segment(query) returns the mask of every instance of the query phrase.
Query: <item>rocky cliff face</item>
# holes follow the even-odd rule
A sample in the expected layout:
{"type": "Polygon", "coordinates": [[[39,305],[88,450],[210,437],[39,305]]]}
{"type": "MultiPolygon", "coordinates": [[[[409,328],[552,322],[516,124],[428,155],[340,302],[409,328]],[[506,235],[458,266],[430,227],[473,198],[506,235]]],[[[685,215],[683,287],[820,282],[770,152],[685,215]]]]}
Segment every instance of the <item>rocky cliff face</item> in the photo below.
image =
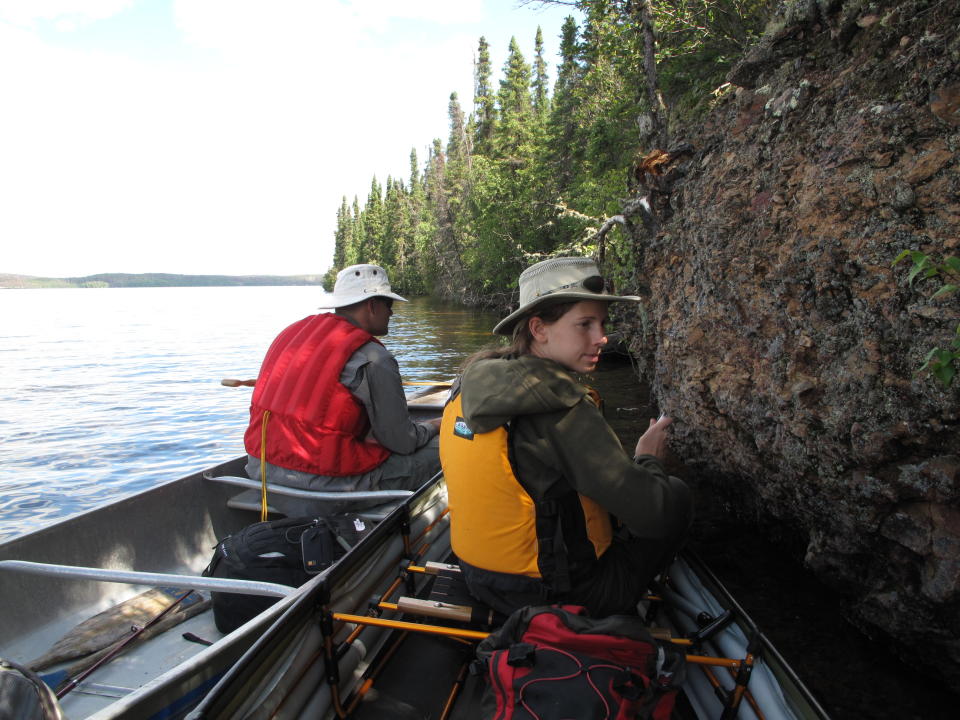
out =
{"type": "Polygon", "coordinates": [[[838,590],[853,620],[870,634],[891,637],[904,655],[931,667],[957,689],[960,681],[960,377],[947,389],[927,374],[915,374],[931,346],[948,347],[960,320],[957,295],[931,301],[936,280],[906,282],[907,268],[890,264],[902,250],[920,250],[937,257],[960,254],[960,4],[953,2],[820,2],[787,3],[759,46],[731,73],[729,88],[703,126],[674,135],[693,146],[662,177],[646,179],[659,228],[653,238],[638,219],[638,202],[628,211],[650,326],[632,342],[661,407],[676,418],[673,447],[681,459],[721,482],[726,497],[805,543],[805,563],[838,590]]]}

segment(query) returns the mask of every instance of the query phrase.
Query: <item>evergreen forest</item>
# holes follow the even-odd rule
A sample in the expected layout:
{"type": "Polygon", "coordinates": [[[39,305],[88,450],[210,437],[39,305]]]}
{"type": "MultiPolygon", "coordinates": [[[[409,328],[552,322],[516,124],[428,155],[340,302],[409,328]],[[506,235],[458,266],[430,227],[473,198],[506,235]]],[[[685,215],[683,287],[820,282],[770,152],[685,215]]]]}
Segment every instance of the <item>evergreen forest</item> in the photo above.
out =
{"type": "MultiPolygon", "coordinates": [[[[725,90],[724,75],[763,30],[773,3],[769,0],[548,0],[549,4],[574,6],[582,12],[582,24],[569,15],[562,28],[556,78],[549,77],[542,32],[538,29],[530,55],[512,38],[503,68],[492,68],[487,40],[479,37],[474,63],[475,95],[467,106],[454,92],[449,99],[449,136],[435,139],[426,159],[411,151],[408,178],[373,178],[366,199],[344,197],[337,213],[334,258],[325,282],[330,288],[337,270],[354,263],[372,262],[386,267],[396,289],[407,294],[432,294],[470,304],[503,307],[510,303],[520,270],[539,259],[559,254],[598,255],[606,273],[622,281],[630,276],[632,260],[619,230],[606,233],[631,188],[632,167],[653,150],[669,148],[672,128],[702,116],[725,90]]],[[[520,5],[548,4],[532,0],[520,5]]]]}

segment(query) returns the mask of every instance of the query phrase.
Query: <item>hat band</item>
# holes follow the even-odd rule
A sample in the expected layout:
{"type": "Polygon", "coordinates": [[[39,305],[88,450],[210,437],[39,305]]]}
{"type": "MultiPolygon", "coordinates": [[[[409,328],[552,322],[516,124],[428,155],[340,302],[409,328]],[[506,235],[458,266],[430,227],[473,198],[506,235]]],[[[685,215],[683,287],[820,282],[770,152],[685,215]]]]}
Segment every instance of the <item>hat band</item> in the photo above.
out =
{"type": "Polygon", "coordinates": [[[605,282],[601,275],[593,275],[578,281],[564,285],[542,292],[537,292],[535,296],[537,298],[553,294],[574,288],[582,288],[592,293],[599,294],[603,294],[605,282]]]}

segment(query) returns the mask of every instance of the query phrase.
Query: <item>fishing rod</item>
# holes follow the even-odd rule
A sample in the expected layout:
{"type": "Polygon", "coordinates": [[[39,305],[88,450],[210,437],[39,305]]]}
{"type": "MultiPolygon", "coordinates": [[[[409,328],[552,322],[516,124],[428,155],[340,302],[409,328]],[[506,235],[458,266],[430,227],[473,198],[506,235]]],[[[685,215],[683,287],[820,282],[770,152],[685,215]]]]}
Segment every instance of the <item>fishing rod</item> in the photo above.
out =
{"type": "Polygon", "coordinates": [[[141,627],[133,626],[131,634],[117,643],[112,650],[94,664],[71,679],[56,692],[57,700],[61,699],[79,685],[85,679],[97,669],[105,664],[121,653],[125,648],[179,605],[179,604],[194,591],[191,589],[186,591],[173,601],[170,605],[141,627]]]}
{"type": "MultiPolygon", "coordinates": [[[[412,387],[449,387],[453,384],[449,381],[403,381],[401,385],[412,387]]],[[[229,387],[255,387],[256,383],[256,379],[244,379],[246,380],[227,378],[221,379],[221,385],[229,387]]]]}

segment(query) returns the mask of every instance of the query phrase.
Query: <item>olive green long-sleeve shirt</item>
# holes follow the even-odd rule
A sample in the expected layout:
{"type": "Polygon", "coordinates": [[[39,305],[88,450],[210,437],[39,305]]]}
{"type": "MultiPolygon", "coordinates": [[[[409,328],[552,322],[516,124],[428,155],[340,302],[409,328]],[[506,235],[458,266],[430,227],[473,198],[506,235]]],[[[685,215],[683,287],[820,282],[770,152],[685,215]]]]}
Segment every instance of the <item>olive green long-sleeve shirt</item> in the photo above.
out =
{"type": "Polygon", "coordinates": [[[639,538],[661,539],[674,535],[680,524],[686,525],[690,514],[688,493],[677,494],[675,484],[671,484],[659,460],[652,456],[630,457],[583,385],[579,383],[557,362],[525,354],[521,357],[479,360],[467,369],[461,381],[462,406],[467,424],[476,433],[488,432],[510,421],[516,471],[526,485],[540,489],[546,495],[565,485],[592,499],[626,525],[639,538]]]}

